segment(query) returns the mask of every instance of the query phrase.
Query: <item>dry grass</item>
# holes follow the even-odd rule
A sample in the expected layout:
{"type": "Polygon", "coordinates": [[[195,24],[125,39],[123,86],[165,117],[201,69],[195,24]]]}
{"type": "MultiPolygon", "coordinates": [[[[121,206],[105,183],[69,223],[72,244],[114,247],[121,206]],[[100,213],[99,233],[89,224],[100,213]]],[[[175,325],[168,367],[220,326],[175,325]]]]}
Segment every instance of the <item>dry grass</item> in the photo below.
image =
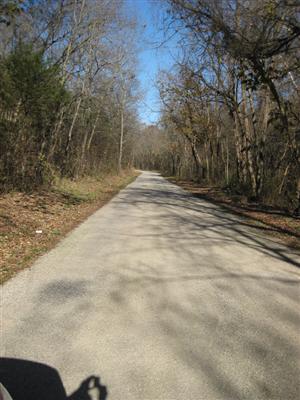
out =
{"type": "Polygon", "coordinates": [[[17,192],[7,194],[0,196],[0,282],[2,283],[24,268],[30,266],[36,258],[54,246],[63,236],[109,200],[121,189],[128,185],[138,174],[130,169],[119,176],[111,175],[95,178],[90,177],[75,181],[64,179],[59,181],[51,191],[44,191],[28,194],[17,192]]]}

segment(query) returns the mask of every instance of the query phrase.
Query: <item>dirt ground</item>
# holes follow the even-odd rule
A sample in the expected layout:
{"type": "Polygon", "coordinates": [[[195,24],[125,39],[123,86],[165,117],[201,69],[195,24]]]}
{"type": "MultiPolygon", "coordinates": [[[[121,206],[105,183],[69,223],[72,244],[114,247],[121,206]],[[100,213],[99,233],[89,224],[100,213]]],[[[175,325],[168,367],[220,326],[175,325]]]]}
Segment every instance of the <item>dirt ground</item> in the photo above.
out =
{"type": "Polygon", "coordinates": [[[244,196],[234,196],[227,193],[220,188],[203,186],[197,183],[189,181],[176,179],[172,177],[167,178],[173,183],[177,184],[197,197],[205,199],[217,204],[227,210],[229,210],[235,214],[246,218],[248,223],[254,227],[258,228],[292,248],[300,250],[300,219],[292,216],[281,210],[255,203],[248,202],[244,196]]]}
{"type": "Polygon", "coordinates": [[[2,283],[22,269],[31,265],[36,258],[50,249],[67,233],[108,201],[121,189],[134,180],[138,174],[131,170],[124,172],[121,176],[108,175],[101,178],[87,178],[76,181],[64,180],[59,181],[51,190],[31,193],[24,193],[16,192],[0,195],[0,282],[2,283]]]}

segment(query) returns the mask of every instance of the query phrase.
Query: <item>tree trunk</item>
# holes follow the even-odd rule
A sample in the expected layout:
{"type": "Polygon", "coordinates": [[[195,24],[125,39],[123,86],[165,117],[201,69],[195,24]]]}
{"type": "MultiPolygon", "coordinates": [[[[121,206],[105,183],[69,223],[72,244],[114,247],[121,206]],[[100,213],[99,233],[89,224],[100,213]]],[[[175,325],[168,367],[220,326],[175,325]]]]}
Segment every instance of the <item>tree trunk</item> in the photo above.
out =
{"type": "Polygon", "coordinates": [[[123,147],[124,126],[124,112],[123,107],[121,107],[120,120],[120,135],[119,150],[118,167],[118,173],[122,172],[121,171],[122,165],[123,147]]]}
{"type": "Polygon", "coordinates": [[[82,99],[82,97],[80,96],[77,102],[77,103],[74,115],[73,116],[72,122],[68,133],[67,144],[65,149],[65,153],[67,157],[69,150],[72,138],[73,131],[78,115],[82,99]]]}
{"type": "Polygon", "coordinates": [[[247,100],[245,84],[242,82],[242,99],[243,97],[242,106],[242,117],[244,121],[245,131],[246,146],[246,150],[248,165],[248,172],[249,172],[252,191],[254,198],[258,198],[257,173],[257,167],[255,161],[256,157],[253,153],[253,149],[255,141],[253,129],[253,123],[248,113],[247,106],[247,100]]]}
{"type": "Polygon", "coordinates": [[[226,168],[225,170],[226,182],[227,187],[229,183],[229,148],[228,139],[227,137],[226,144],[226,168]]]}
{"type": "Polygon", "coordinates": [[[190,139],[190,142],[192,153],[195,163],[196,166],[197,180],[199,180],[203,168],[202,167],[202,162],[198,152],[196,148],[196,146],[194,142],[190,139]]]}
{"type": "Polygon", "coordinates": [[[92,131],[87,144],[87,151],[89,151],[91,146],[92,141],[94,137],[96,131],[96,127],[100,116],[100,109],[99,109],[93,126],[92,131]]]}
{"type": "Polygon", "coordinates": [[[205,154],[206,166],[206,178],[209,183],[210,180],[210,166],[209,162],[208,147],[207,143],[206,142],[204,146],[205,150],[205,154]]]}
{"type": "Polygon", "coordinates": [[[241,123],[240,116],[238,110],[234,110],[234,119],[235,127],[234,131],[235,135],[235,143],[237,159],[237,171],[238,179],[240,183],[245,185],[247,181],[247,163],[245,155],[246,155],[245,146],[244,130],[242,125],[241,123]]]}

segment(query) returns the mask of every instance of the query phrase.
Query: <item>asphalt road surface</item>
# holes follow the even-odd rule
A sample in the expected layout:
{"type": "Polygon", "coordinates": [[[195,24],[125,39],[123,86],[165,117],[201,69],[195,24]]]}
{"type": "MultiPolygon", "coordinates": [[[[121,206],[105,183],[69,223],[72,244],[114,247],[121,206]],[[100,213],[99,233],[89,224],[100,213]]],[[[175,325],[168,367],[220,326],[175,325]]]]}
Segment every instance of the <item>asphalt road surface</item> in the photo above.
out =
{"type": "MultiPolygon", "coordinates": [[[[155,173],[143,172],[135,181],[66,237],[57,247],[41,258],[32,266],[4,285],[1,295],[2,311],[2,329],[1,352],[3,357],[34,361],[53,367],[69,395],[90,375],[100,376],[102,384],[106,386],[109,400],[263,400],[267,399],[296,400],[300,398],[299,286],[300,280],[299,257],[290,250],[263,236],[262,232],[248,227],[246,222],[208,202],[193,197],[155,173]]],[[[23,366],[37,365],[30,377],[38,384],[43,383],[49,393],[54,390],[55,381],[41,377],[43,368],[37,364],[25,364],[23,366]]],[[[17,382],[22,370],[17,362],[13,379],[17,382]]],[[[61,399],[49,394],[35,400],[61,399]]],[[[5,366],[15,360],[2,360],[2,373],[5,366]]],[[[28,390],[28,379],[24,384],[28,390]]]]}

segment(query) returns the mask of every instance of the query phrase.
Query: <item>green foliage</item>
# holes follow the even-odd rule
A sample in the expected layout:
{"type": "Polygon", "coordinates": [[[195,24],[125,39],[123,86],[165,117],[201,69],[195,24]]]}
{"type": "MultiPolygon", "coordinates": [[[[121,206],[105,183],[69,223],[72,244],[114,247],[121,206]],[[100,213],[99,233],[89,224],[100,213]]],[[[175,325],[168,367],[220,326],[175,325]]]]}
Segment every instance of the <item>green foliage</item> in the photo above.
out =
{"type": "Polygon", "coordinates": [[[49,65],[44,61],[42,52],[35,52],[31,46],[20,44],[10,56],[2,62],[3,77],[0,74],[0,79],[1,85],[4,89],[0,92],[1,100],[6,102],[8,106],[15,106],[19,101],[26,114],[31,116],[32,120],[47,120],[50,113],[56,111],[67,98],[67,93],[59,79],[59,71],[57,67],[49,65]]]}
{"type": "Polygon", "coordinates": [[[60,80],[59,68],[51,65],[44,60],[42,52],[35,51],[32,46],[19,44],[11,54],[0,62],[0,125],[1,129],[0,136],[0,142],[6,156],[1,159],[0,168],[2,179],[0,183],[2,186],[13,186],[19,189],[30,189],[36,185],[47,184],[51,183],[52,177],[51,169],[45,158],[44,152],[51,140],[51,135],[60,107],[68,100],[68,94],[60,80]]]}
{"type": "Polygon", "coordinates": [[[136,113],[133,106],[137,101],[134,70],[135,50],[134,42],[130,39],[135,29],[130,17],[120,9],[120,2],[116,0],[105,2],[90,0],[83,1],[13,0],[0,0],[0,187],[0,191],[17,190],[31,190],[42,185],[52,185],[54,173],[59,176],[76,178],[115,169],[118,162],[121,125],[120,116],[121,107],[124,114],[123,132],[126,137],[122,158],[124,167],[132,163],[132,131],[138,127],[136,113]]]}

